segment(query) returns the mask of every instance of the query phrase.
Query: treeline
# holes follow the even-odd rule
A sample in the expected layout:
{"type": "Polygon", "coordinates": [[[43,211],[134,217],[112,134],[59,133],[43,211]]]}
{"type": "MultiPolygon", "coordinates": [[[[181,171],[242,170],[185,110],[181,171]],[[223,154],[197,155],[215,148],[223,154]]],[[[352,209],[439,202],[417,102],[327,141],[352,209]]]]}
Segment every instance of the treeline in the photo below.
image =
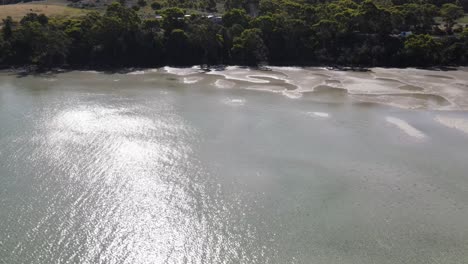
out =
{"type": "Polygon", "coordinates": [[[444,3],[441,7],[425,2],[420,3],[378,4],[368,0],[358,3],[348,0],[342,0],[324,3],[312,3],[283,0],[261,0],[258,4],[259,16],[252,18],[243,7],[231,9],[222,16],[222,23],[201,15],[186,16],[185,12],[178,8],[167,8],[157,11],[163,18],[142,20],[134,9],[125,7],[118,3],[110,4],[104,14],[93,12],[79,18],[49,18],[43,15],[29,14],[17,23],[8,18],[3,21],[0,37],[0,65],[17,66],[34,64],[43,67],[69,66],[74,67],[150,67],[165,65],[209,65],[226,64],[249,65],[267,64],[274,65],[332,65],[355,66],[399,66],[468,65],[468,29],[457,26],[455,20],[464,15],[463,10],[458,4],[444,3]],[[442,16],[444,23],[438,27],[434,21],[435,16],[442,16]]]}

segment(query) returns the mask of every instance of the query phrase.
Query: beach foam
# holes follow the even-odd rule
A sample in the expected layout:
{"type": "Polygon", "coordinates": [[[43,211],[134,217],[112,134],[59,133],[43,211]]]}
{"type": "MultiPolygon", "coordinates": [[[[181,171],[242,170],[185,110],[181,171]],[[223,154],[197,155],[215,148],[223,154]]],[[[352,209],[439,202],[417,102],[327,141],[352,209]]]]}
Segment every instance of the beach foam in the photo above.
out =
{"type": "Polygon", "coordinates": [[[220,80],[216,80],[214,84],[217,88],[226,89],[233,88],[236,84],[234,82],[222,79],[218,79],[220,80]]]}
{"type": "Polygon", "coordinates": [[[189,68],[177,68],[166,66],[162,68],[164,69],[163,70],[170,74],[176,74],[174,75],[185,76],[200,73],[204,72],[200,67],[196,66],[189,68]]]}
{"type": "Polygon", "coordinates": [[[146,73],[145,71],[141,70],[136,70],[138,71],[133,71],[126,74],[130,75],[142,75],[146,73]]]}
{"type": "Polygon", "coordinates": [[[410,124],[403,120],[393,117],[386,117],[386,120],[387,122],[396,126],[408,135],[412,137],[419,138],[421,139],[426,137],[426,135],[419,130],[412,126],[410,124]]]}
{"type": "Polygon", "coordinates": [[[300,92],[287,90],[283,90],[282,93],[285,96],[292,99],[297,99],[302,97],[302,93],[300,92]]]}
{"type": "Polygon", "coordinates": [[[268,79],[283,80],[287,77],[273,72],[255,70],[248,68],[232,66],[226,68],[222,71],[211,71],[206,74],[222,76],[226,79],[231,80],[235,80],[248,82],[258,84],[267,84],[272,82],[268,79]]]}
{"type": "Polygon", "coordinates": [[[204,79],[201,77],[184,77],[183,79],[183,83],[187,84],[191,84],[196,83],[204,79]]]}
{"type": "Polygon", "coordinates": [[[241,106],[245,104],[246,100],[243,98],[228,98],[222,101],[224,102],[224,103],[231,106],[241,106]]]}
{"type": "Polygon", "coordinates": [[[310,114],[311,114],[318,117],[324,118],[328,118],[330,117],[329,113],[321,112],[310,112],[310,114]]]}
{"type": "Polygon", "coordinates": [[[441,124],[447,127],[456,129],[465,133],[468,134],[468,120],[466,119],[451,117],[442,116],[438,115],[440,116],[436,116],[435,120],[441,124]]]}
{"type": "Polygon", "coordinates": [[[251,85],[253,86],[249,86],[245,87],[245,89],[250,90],[264,91],[276,93],[282,93],[288,90],[285,87],[277,85],[251,85]]]}

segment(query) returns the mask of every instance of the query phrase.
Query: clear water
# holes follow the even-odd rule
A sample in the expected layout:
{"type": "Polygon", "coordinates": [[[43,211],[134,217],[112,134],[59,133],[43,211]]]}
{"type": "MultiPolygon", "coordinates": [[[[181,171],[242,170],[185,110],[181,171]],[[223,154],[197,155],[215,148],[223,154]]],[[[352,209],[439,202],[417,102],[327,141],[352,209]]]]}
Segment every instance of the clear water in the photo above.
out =
{"type": "MultiPolygon", "coordinates": [[[[378,104],[372,96],[369,100],[340,91],[317,89],[309,94],[304,80],[316,81],[314,75],[297,73],[287,82],[266,77],[254,80],[238,80],[242,73],[219,72],[214,75],[181,71],[168,73],[161,69],[157,72],[137,72],[130,74],[111,74],[87,72],[73,72],[47,76],[19,76],[7,73],[0,74],[0,263],[328,263],[465,263],[468,259],[468,136],[465,126],[468,116],[464,111],[440,111],[440,107],[448,106],[426,98],[419,110],[407,110],[415,101],[409,100],[407,107],[392,107],[378,104]],[[304,90],[301,96],[289,96],[293,84],[304,90]]],[[[352,73],[332,73],[341,75],[343,86],[360,83],[352,73]]],[[[464,101],[454,96],[452,102],[463,109],[464,101]]],[[[454,87],[463,91],[465,82],[458,80],[454,87]]]]}

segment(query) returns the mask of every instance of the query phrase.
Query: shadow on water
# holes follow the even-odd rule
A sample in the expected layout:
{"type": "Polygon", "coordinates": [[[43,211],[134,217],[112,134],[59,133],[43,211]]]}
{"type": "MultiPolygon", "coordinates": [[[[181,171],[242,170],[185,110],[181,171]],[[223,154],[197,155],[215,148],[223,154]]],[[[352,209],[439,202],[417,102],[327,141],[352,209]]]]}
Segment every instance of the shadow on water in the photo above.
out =
{"type": "Polygon", "coordinates": [[[52,70],[40,70],[32,68],[24,68],[20,69],[12,69],[8,75],[15,76],[18,78],[33,77],[46,77],[50,78],[51,77],[55,77],[55,75],[62,73],[70,72],[71,70],[58,69],[52,70]]]}
{"type": "Polygon", "coordinates": [[[43,69],[33,66],[27,66],[29,67],[15,68],[9,69],[10,75],[16,76],[18,78],[31,77],[29,76],[38,77],[50,77],[59,74],[67,73],[75,71],[95,71],[104,74],[112,75],[115,74],[127,74],[132,72],[139,71],[147,70],[149,68],[123,68],[101,67],[92,67],[94,68],[86,67],[79,67],[63,68],[43,69]]]}

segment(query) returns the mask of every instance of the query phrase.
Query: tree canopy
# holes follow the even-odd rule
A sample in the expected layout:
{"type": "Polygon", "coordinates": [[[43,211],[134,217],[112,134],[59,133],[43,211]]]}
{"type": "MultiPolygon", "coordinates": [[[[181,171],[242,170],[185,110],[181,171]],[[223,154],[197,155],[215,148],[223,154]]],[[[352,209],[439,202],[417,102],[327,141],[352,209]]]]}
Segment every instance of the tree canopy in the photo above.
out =
{"type": "Polygon", "coordinates": [[[165,1],[149,2],[139,1],[139,6],[150,5],[159,16],[151,18],[139,16],[138,12],[118,2],[107,5],[105,13],[91,12],[80,18],[53,18],[32,13],[17,22],[9,18],[4,19],[0,37],[0,64],[5,66],[34,64],[41,67],[64,66],[103,66],[120,67],[135,66],[144,67],[166,65],[226,64],[256,65],[260,64],[291,65],[407,66],[454,65],[466,65],[468,61],[468,31],[455,25],[457,19],[464,15],[462,5],[448,0],[432,1],[336,0],[332,1],[306,0],[265,0],[253,1],[235,0],[225,1],[229,8],[221,17],[196,14],[182,8],[185,4],[171,6],[165,1]],[[437,16],[443,17],[444,27],[434,21],[437,16]]]}

